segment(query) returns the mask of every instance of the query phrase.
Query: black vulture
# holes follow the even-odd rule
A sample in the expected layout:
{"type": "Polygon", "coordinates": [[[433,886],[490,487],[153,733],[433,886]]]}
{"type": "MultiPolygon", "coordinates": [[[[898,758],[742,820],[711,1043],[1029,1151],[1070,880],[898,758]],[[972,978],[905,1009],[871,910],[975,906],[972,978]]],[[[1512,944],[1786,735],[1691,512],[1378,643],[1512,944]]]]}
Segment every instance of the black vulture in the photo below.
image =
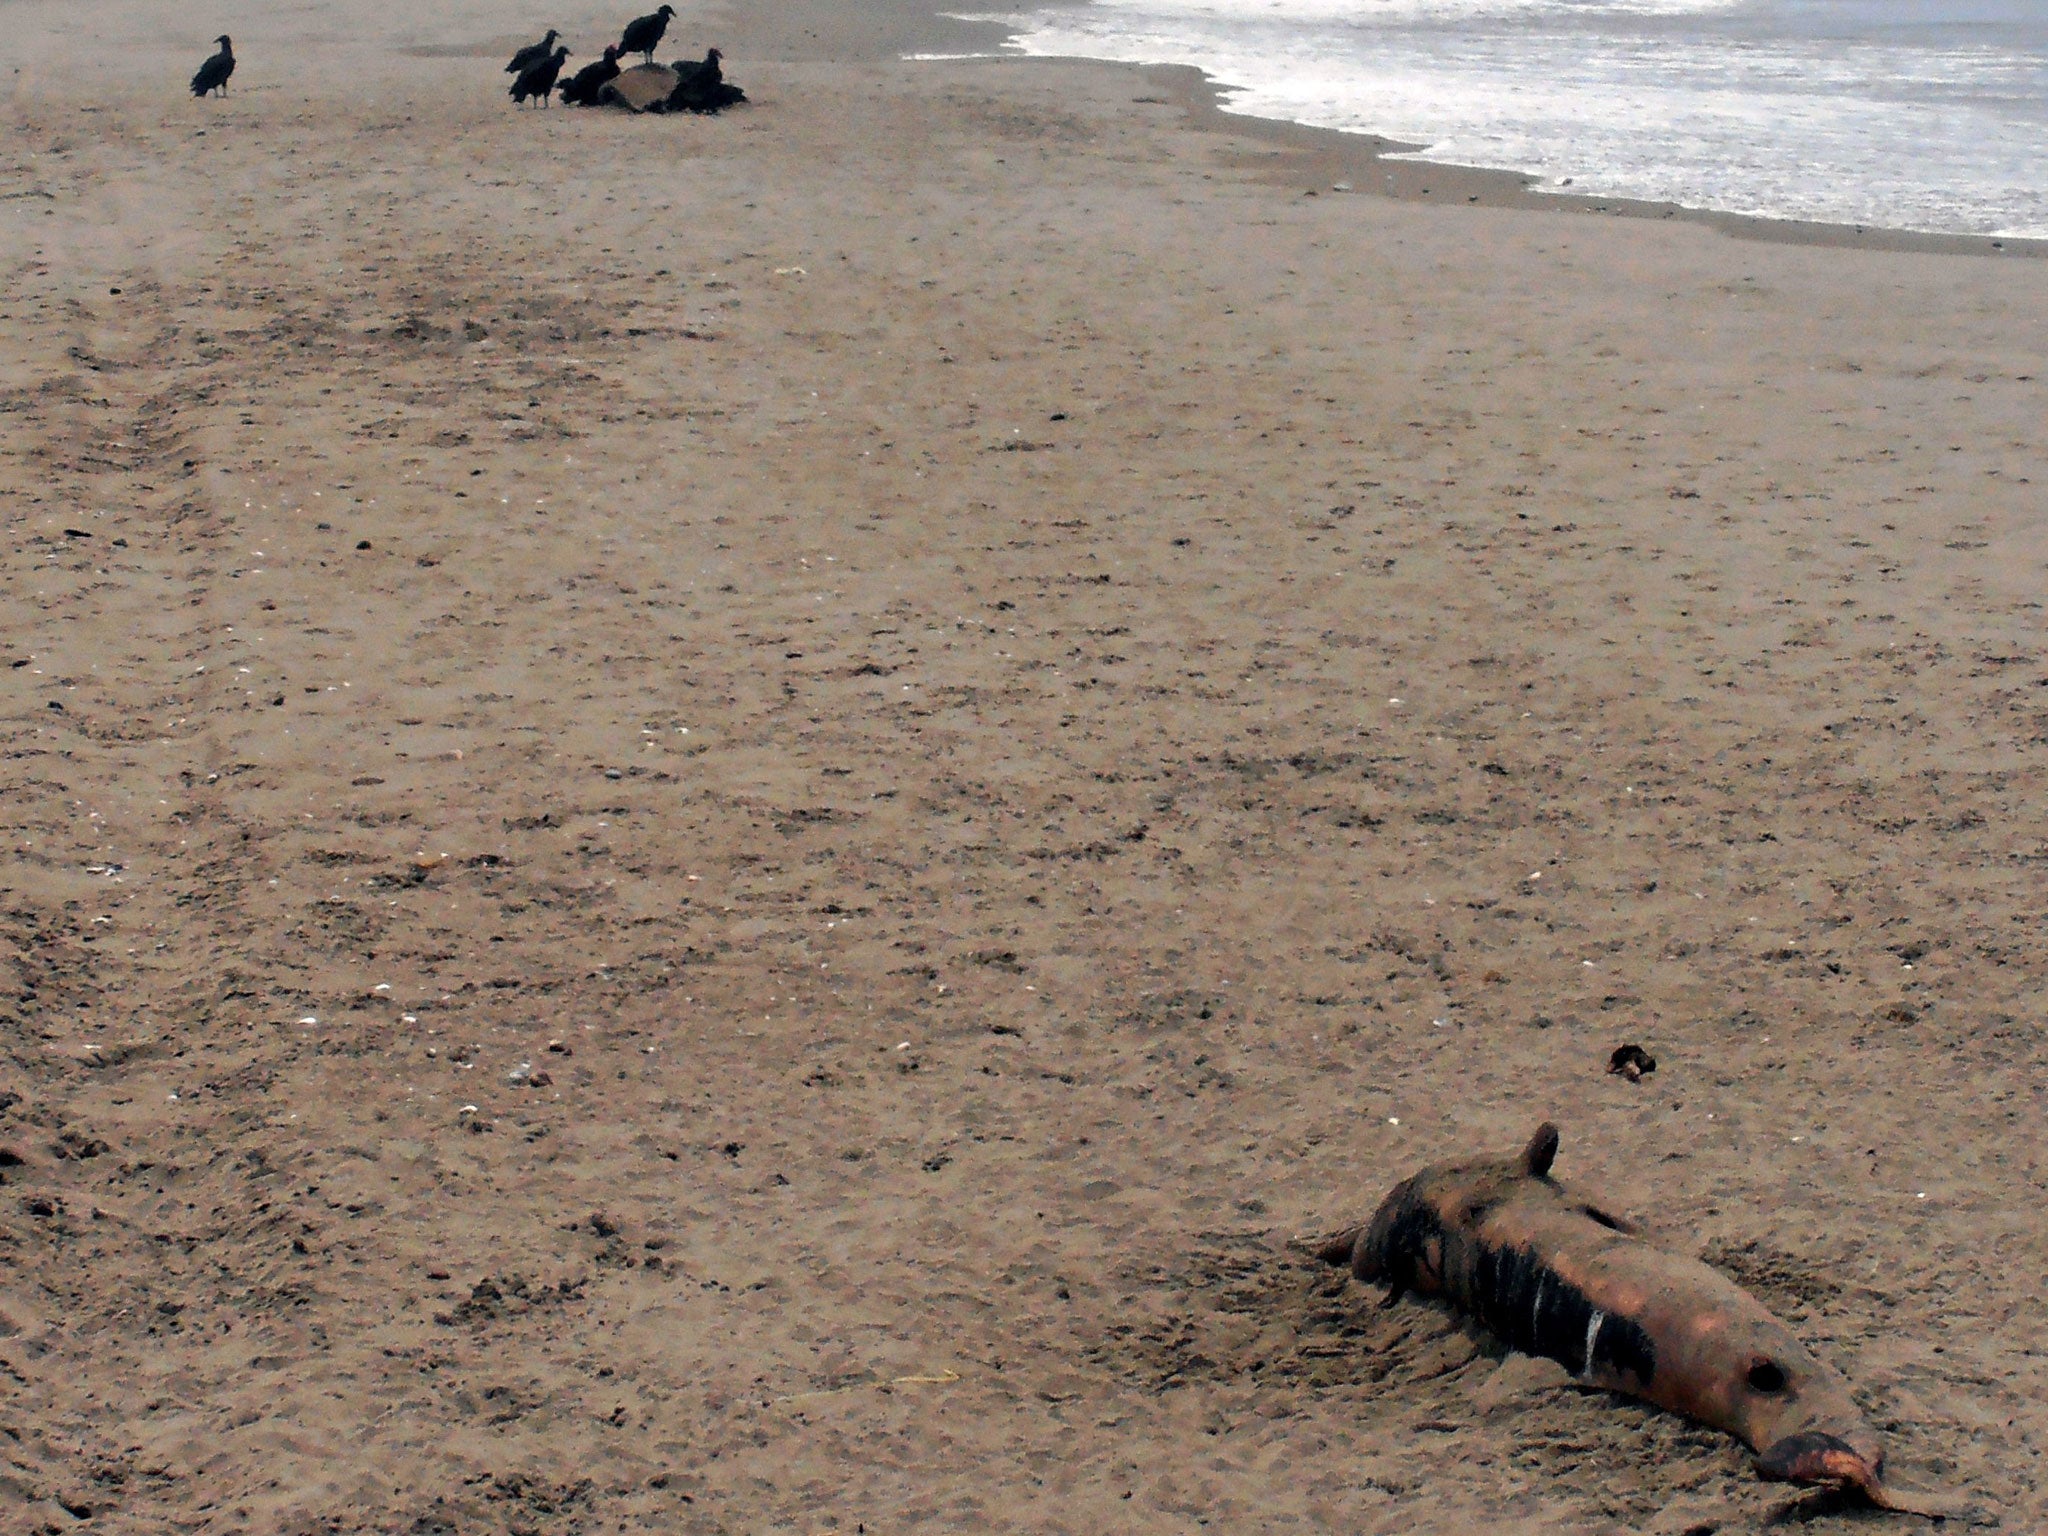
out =
{"type": "Polygon", "coordinates": [[[191,81],[191,90],[195,97],[203,97],[216,90],[225,95],[227,81],[234,71],[236,62],[232,50],[230,39],[226,34],[215,39],[220,46],[218,52],[204,62],[191,81]]]}
{"type": "Polygon", "coordinates": [[[653,53],[665,33],[669,19],[675,14],[672,6],[663,3],[656,12],[633,20],[625,28],[619,47],[620,54],[639,52],[643,54],[647,62],[651,64],[653,53]]]}
{"type": "Polygon", "coordinates": [[[607,46],[601,59],[586,65],[568,80],[561,83],[559,93],[565,105],[591,106],[596,104],[603,87],[620,74],[621,70],[617,62],[618,50],[615,46],[607,46]]]}
{"type": "Polygon", "coordinates": [[[564,61],[571,51],[562,46],[523,72],[514,83],[509,92],[516,103],[523,104],[528,98],[537,98],[543,107],[548,104],[564,61]]]}
{"type": "Polygon", "coordinates": [[[559,34],[557,30],[550,28],[541,41],[519,49],[505,67],[505,72],[518,76],[548,56],[556,44],[559,34]]]}
{"type": "Polygon", "coordinates": [[[716,47],[708,48],[705,58],[701,61],[678,60],[670,66],[676,74],[680,83],[686,80],[715,84],[722,80],[721,53],[716,47]]]}
{"type": "Polygon", "coordinates": [[[743,90],[723,79],[720,51],[713,46],[702,61],[678,61],[673,67],[678,80],[665,104],[665,110],[714,113],[747,100],[743,90]]]}

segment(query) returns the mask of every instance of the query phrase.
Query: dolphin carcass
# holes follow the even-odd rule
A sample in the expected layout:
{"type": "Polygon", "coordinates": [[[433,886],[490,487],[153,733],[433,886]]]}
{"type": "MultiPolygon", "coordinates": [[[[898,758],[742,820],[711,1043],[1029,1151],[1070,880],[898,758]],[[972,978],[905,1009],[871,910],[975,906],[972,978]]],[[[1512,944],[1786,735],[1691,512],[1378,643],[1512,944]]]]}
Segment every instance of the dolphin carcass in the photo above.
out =
{"type": "Polygon", "coordinates": [[[1854,1490],[1878,1507],[1942,1518],[1966,1513],[1934,1495],[1905,1494],[1883,1483],[1884,1449],[1841,1376],[1811,1354],[1785,1324],[1729,1279],[1700,1261],[1659,1250],[1640,1240],[1631,1224],[1579,1198],[1549,1176],[1560,1140],[1556,1127],[1545,1123],[1518,1157],[1430,1165],[1394,1187],[1368,1224],[1342,1231],[1318,1247],[1324,1262],[1349,1266],[1356,1279],[1386,1286],[1389,1307],[1408,1292],[1444,1298],[1512,1348],[1558,1361],[1585,1384],[1642,1398],[1733,1434],[1755,1450],[1758,1470],[1766,1477],[1854,1490]]]}

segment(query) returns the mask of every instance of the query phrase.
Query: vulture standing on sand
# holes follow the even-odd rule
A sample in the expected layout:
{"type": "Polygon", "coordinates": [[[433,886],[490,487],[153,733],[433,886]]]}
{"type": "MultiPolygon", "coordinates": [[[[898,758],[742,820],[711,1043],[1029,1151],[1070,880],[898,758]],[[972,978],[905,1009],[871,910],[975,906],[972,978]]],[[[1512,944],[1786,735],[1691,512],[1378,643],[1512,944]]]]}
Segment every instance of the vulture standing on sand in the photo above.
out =
{"type": "Polygon", "coordinates": [[[652,63],[653,53],[665,33],[669,19],[675,14],[672,6],[663,3],[656,12],[633,20],[625,29],[619,48],[621,55],[640,51],[648,63],[652,63]]]}
{"type": "Polygon", "coordinates": [[[568,80],[561,83],[559,93],[565,105],[591,106],[597,104],[599,95],[605,85],[620,75],[621,70],[617,62],[618,48],[607,45],[601,59],[586,65],[568,80]]]}
{"type": "Polygon", "coordinates": [[[537,98],[544,108],[548,104],[564,61],[571,51],[562,47],[531,66],[518,77],[509,92],[516,103],[522,104],[530,98],[537,98]]]}
{"type": "Polygon", "coordinates": [[[518,76],[549,56],[560,35],[557,30],[550,28],[542,40],[518,50],[505,67],[505,72],[518,76]]]}
{"type": "Polygon", "coordinates": [[[227,81],[234,71],[236,62],[232,50],[230,38],[225,34],[216,39],[220,50],[204,62],[191,81],[191,89],[194,97],[204,97],[217,89],[224,97],[227,81]]]}

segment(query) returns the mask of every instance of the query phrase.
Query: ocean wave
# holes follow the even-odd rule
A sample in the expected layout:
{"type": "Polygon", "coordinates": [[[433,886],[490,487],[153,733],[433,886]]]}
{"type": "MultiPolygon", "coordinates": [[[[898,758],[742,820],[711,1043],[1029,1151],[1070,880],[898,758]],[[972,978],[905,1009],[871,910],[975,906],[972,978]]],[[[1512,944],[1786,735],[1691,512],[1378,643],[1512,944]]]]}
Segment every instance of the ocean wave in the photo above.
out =
{"type": "Polygon", "coordinates": [[[1955,233],[2048,237],[2048,24],[2015,40],[2001,11],[2001,43],[1964,24],[1905,28],[1901,17],[1927,13],[1901,0],[1833,8],[1789,0],[1628,0],[1346,0],[1104,0],[1004,17],[1019,52],[1198,66],[1222,83],[1228,110],[1417,142],[1428,158],[1507,169],[1579,191],[1766,216],[1955,233]]]}

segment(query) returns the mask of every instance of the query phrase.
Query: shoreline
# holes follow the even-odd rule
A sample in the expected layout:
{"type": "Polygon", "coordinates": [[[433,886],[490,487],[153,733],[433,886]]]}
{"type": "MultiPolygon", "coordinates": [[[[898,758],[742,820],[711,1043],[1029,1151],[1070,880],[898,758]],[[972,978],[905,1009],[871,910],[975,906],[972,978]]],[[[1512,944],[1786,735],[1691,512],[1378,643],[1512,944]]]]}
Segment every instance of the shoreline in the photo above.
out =
{"type": "MultiPolygon", "coordinates": [[[[1277,180],[1302,180],[1308,195],[1359,193],[1409,201],[1504,207],[1702,224],[1734,238],[1816,247],[1984,257],[2048,257],[2048,238],[1940,233],[1726,212],[1670,202],[1576,192],[1537,191],[1535,177],[1522,172],[1410,156],[1427,148],[1374,133],[1324,127],[1230,111],[1223,101],[1233,87],[1195,65],[1139,63],[1081,55],[1036,55],[966,52],[944,54],[945,63],[1082,63],[1127,69],[1158,84],[1198,129],[1260,140],[1286,152],[1285,162],[1271,166],[1277,180]]],[[[999,23],[975,21],[933,11],[931,33],[918,33],[922,51],[937,54],[943,45],[958,47],[968,39],[1013,41],[1017,33],[999,23]]]]}
{"type": "Polygon", "coordinates": [[[1178,65],[1131,65],[1170,84],[1194,126],[1210,132],[1231,132],[1285,147],[1303,170],[1348,172],[1352,191],[1404,200],[1476,204],[1700,224],[1735,238],[1804,246],[1985,257],[2048,257],[2048,239],[1938,233],[1739,214],[1651,200],[1535,190],[1535,178],[1524,173],[1407,156],[1426,148],[1385,137],[1231,112],[1222,102],[1231,87],[1197,67],[1178,65]],[[1379,178],[1370,184],[1354,179],[1365,174],[1379,178]]]}

